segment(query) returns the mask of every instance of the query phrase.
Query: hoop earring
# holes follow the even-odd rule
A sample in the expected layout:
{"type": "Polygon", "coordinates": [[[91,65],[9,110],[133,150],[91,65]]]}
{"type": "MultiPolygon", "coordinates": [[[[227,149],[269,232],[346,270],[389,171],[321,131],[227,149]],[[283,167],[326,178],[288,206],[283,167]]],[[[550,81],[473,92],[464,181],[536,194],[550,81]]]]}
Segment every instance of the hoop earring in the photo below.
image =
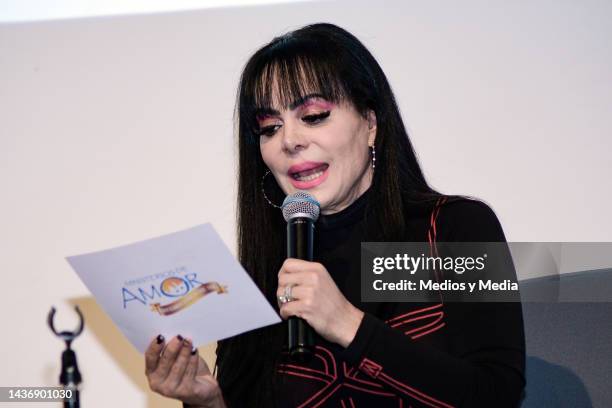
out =
{"type": "Polygon", "coordinates": [[[279,209],[282,207],[273,203],[267,196],[265,192],[265,184],[264,186],[266,176],[272,172],[269,170],[267,170],[261,180],[261,189],[264,199],[272,206],[279,209]]]}
{"type": "Polygon", "coordinates": [[[375,169],[376,161],[376,156],[375,145],[371,146],[371,151],[372,159],[371,164],[372,162],[372,169],[375,169]]]}

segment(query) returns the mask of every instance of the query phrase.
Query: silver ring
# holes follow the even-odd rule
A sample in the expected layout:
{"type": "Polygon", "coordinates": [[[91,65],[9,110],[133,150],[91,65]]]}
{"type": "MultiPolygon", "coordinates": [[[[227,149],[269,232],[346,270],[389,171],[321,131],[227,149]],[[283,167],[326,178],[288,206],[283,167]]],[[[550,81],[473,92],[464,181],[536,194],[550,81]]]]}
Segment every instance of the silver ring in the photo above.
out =
{"type": "Polygon", "coordinates": [[[280,303],[283,304],[287,303],[291,301],[295,300],[292,296],[291,292],[294,285],[287,285],[285,288],[284,294],[279,296],[278,297],[280,303]]]}

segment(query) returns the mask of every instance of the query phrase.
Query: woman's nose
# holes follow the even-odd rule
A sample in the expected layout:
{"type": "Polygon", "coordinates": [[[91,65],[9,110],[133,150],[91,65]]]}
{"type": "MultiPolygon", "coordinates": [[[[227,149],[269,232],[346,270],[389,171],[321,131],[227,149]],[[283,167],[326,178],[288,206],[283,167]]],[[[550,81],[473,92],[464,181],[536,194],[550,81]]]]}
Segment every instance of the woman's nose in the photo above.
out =
{"type": "Polygon", "coordinates": [[[306,136],[300,131],[299,127],[295,124],[286,122],[283,127],[284,127],[283,138],[282,142],[283,146],[283,150],[288,153],[295,153],[306,148],[308,144],[306,136]]]}

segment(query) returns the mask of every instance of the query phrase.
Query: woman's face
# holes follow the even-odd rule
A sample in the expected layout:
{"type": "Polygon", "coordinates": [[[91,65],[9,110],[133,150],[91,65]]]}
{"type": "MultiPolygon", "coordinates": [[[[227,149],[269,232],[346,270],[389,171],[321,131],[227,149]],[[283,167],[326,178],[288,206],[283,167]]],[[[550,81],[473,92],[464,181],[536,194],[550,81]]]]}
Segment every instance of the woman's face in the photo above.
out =
{"type": "Polygon", "coordinates": [[[299,190],[307,191],[319,201],[323,215],[340,211],[348,206],[371,186],[372,170],[369,159],[369,146],[374,145],[376,133],[376,119],[372,111],[367,119],[360,115],[350,103],[335,104],[315,94],[297,100],[288,107],[263,111],[258,117],[260,140],[260,150],[264,161],[273,174],[278,184],[286,194],[291,194],[299,190]]]}

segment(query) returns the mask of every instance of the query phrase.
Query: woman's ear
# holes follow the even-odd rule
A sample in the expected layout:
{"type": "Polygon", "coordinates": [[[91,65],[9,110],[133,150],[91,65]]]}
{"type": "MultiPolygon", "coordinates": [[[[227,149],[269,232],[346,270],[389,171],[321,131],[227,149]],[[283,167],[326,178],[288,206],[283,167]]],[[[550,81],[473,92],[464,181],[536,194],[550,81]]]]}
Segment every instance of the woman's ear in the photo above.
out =
{"type": "Polygon", "coordinates": [[[375,112],[373,110],[369,110],[367,114],[368,126],[368,146],[372,147],[375,143],[377,126],[377,121],[375,112]]]}

